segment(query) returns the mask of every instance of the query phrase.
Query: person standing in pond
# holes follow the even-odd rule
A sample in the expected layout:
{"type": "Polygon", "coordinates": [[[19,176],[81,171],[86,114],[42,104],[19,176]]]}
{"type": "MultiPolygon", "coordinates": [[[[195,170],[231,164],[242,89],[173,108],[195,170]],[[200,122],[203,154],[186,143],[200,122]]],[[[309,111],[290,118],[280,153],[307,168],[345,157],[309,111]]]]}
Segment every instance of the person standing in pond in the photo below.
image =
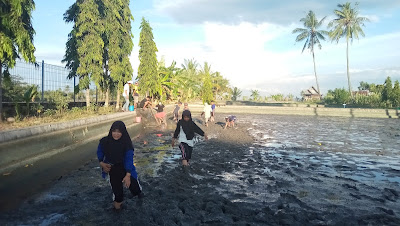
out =
{"type": "Polygon", "coordinates": [[[189,110],[188,103],[184,103],[184,109],[182,110],[189,110]]]}
{"type": "Polygon", "coordinates": [[[178,122],[179,118],[179,111],[182,104],[183,103],[179,102],[178,103],[175,107],[173,113],[174,117],[174,121],[177,122],[178,122]]]}
{"type": "Polygon", "coordinates": [[[139,95],[136,90],[137,89],[133,89],[133,94],[132,94],[134,101],[134,109],[137,109],[139,101],[139,95]]]}
{"type": "Polygon", "coordinates": [[[142,199],[144,196],[140,185],[135,167],[133,163],[134,149],[131,139],[126,129],[125,124],[121,121],[115,121],[112,125],[107,136],[102,138],[99,143],[97,151],[97,155],[102,171],[103,179],[108,175],[110,176],[110,182],[114,196],[113,204],[115,210],[120,210],[123,199],[123,187],[129,188],[129,189],[133,196],[137,196],[142,199]]]}
{"type": "Polygon", "coordinates": [[[166,127],[167,123],[166,118],[166,114],[164,110],[165,106],[161,103],[163,102],[160,102],[156,105],[157,109],[156,108],[157,113],[155,115],[156,120],[159,125],[160,125],[163,123],[166,127]]]}
{"type": "Polygon", "coordinates": [[[212,110],[210,105],[206,102],[205,101],[204,108],[202,114],[203,116],[204,114],[205,120],[205,126],[209,127],[208,126],[208,122],[210,119],[212,110]]]}
{"type": "Polygon", "coordinates": [[[202,136],[204,136],[205,140],[209,140],[207,136],[202,129],[197,126],[195,122],[194,123],[191,116],[191,112],[189,110],[185,110],[182,114],[182,119],[178,121],[177,126],[175,130],[174,135],[172,139],[172,146],[173,148],[175,144],[175,140],[179,137],[178,141],[179,143],[179,147],[181,151],[182,155],[182,164],[183,166],[187,166],[189,165],[189,161],[191,158],[194,143],[193,139],[196,133],[202,136]]]}
{"type": "Polygon", "coordinates": [[[213,122],[215,121],[215,110],[216,106],[213,100],[211,103],[211,107],[212,111],[211,112],[211,116],[210,121],[213,122]]]}
{"type": "Polygon", "coordinates": [[[132,81],[129,81],[124,85],[123,96],[125,100],[125,102],[122,108],[123,111],[128,111],[129,109],[129,96],[130,88],[130,84],[134,84],[133,83],[132,81]]]}

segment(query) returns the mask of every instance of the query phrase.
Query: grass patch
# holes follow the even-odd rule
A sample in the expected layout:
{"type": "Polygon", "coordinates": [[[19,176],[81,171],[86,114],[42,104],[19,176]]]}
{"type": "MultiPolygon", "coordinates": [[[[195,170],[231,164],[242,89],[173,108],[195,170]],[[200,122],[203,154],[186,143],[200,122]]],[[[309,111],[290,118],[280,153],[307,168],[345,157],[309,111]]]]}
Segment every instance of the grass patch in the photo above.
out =
{"type": "Polygon", "coordinates": [[[84,107],[79,108],[75,107],[69,110],[65,110],[61,112],[53,109],[48,109],[42,112],[40,112],[34,116],[25,117],[19,120],[17,119],[13,122],[9,122],[3,121],[0,125],[0,129],[1,131],[39,125],[43,124],[69,121],[73,120],[86,118],[103,115],[111,114],[117,112],[114,105],[113,106],[105,107],[92,108],[88,110],[84,107]]]}

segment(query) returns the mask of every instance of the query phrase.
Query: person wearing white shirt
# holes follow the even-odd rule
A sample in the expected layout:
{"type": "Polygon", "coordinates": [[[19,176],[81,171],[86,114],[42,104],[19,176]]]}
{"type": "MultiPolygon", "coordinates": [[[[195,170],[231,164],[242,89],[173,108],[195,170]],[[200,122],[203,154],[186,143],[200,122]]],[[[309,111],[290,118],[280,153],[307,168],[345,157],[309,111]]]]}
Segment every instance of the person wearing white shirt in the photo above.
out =
{"type": "Polygon", "coordinates": [[[129,81],[124,85],[123,96],[125,100],[125,102],[122,108],[123,111],[128,111],[129,109],[129,96],[130,88],[130,84],[133,84],[133,81],[129,81]]]}

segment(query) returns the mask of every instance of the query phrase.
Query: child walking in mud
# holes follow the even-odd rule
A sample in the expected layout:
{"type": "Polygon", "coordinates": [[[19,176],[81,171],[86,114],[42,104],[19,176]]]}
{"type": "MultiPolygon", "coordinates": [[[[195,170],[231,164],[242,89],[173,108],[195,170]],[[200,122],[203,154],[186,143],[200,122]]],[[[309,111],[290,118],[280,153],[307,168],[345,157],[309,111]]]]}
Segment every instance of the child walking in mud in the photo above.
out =
{"type": "Polygon", "coordinates": [[[137,173],[133,162],[134,150],[131,139],[126,129],[125,124],[121,121],[115,121],[112,125],[107,136],[102,138],[99,143],[97,151],[97,156],[103,171],[103,179],[108,175],[110,176],[110,182],[114,196],[113,204],[115,210],[120,210],[123,199],[123,186],[129,189],[133,196],[138,196],[139,198],[143,198],[143,193],[139,182],[137,173]]]}
{"type": "Polygon", "coordinates": [[[205,140],[209,140],[207,136],[202,129],[197,126],[193,121],[191,116],[191,112],[189,110],[185,110],[182,114],[182,119],[178,121],[177,126],[172,139],[172,146],[173,148],[175,144],[175,140],[179,137],[179,147],[182,153],[182,164],[183,166],[187,166],[189,165],[189,161],[191,158],[193,148],[194,144],[193,139],[196,133],[200,135],[205,137],[205,140]]]}
{"type": "Polygon", "coordinates": [[[179,118],[179,111],[182,104],[181,102],[178,102],[177,106],[176,104],[174,109],[173,111],[174,121],[177,122],[178,122],[179,118]]]}

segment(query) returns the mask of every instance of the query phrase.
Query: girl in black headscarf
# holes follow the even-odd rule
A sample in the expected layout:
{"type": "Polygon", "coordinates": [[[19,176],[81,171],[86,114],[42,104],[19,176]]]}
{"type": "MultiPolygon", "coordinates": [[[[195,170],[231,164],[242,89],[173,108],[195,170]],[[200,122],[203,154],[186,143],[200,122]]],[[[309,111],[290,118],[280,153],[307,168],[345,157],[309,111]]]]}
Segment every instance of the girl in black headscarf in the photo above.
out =
{"type": "Polygon", "coordinates": [[[189,110],[184,110],[182,114],[182,119],[178,121],[177,126],[172,139],[172,146],[174,146],[175,142],[179,135],[179,147],[182,153],[182,162],[183,166],[188,166],[189,161],[191,158],[191,156],[194,144],[193,140],[195,133],[205,137],[206,141],[208,138],[206,134],[205,134],[203,130],[198,127],[192,120],[191,113],[189,110]]]}
{"type": "Polygon", "coordinates": [[[139,183],[138,176],[133,161],[134,150],[131,139],[126,129],[125,124],[121,121],[115,121],[112,125],[107,136],[100,140],[97,151],[97,156],[103,171],[103,179],[108,175],[110,176],[110,182],[114,196],[114,209],[120,210],[123,199],[123,185],[129,189],[134,196],[138,195],[139,199],[143,197],[142,189],[139,183]]]}

